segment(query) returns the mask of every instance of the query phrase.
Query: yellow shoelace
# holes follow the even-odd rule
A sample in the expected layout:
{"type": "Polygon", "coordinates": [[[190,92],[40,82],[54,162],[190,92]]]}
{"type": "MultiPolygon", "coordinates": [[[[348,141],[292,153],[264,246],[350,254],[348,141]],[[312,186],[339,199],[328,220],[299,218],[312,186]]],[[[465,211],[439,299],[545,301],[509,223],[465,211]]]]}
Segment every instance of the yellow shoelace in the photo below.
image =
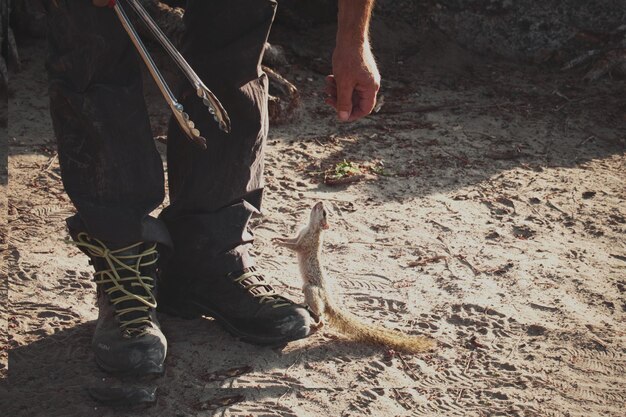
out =
{"type": "Polygon", "coordinates": [[[251,267],[240,276],[233,280],[240,285],[254,296],[254,297],[259,299],[260,303],[273,303],[271,308],[277,308],[291,305],[290,303],[278,302],[278,296],[270,285],[266,283],[256,283],[246,282],[247,279],[254,277],[259,277],[255,269],[251,267]],[[257,288],[263,288],[266,290],[261,293],[254,291],[257,288]]]}
{"type": "Polygon", "coordinates": [[[154,287],[154,278],[141,275],[140,268],[155,264],[158,260],[158,253],[155,244],[138,254],[130,255],[118,255],[121,253],[135,248],[144,244],[141,242],[118,249],[112,250],[108,249],[102,241],[90,237],[85,233],[79,233],[75,244],[86,249],[90,256],[104,259],[110,269],[98,271],[94,274],[96,284],[101,285],[111,284],[113,285],[104,289],[114,307],[121,326],[127,332],[129,336],[134,334],[139,336],[145,334],[147,326],[152,324],[149,315],[149,310],[157,307],[156,299],[152,291],[154,287]],[[145,296],[132,293],[123,286],[122,282],[130,282],[130,287],[142,287],[145,292],[145,296]],[[116,305],[129,300],[139,301],[143,305],[118,309],[116,305]],[[145,315],[129,320],[122,319],[124,315],[132,312],[143,312],[145,315]],[[121,277],[119,272],[124,270],[131,272],[134,275],[127,277],[121,277]],[[132,325],[140,325],[137,327],[127,327],[132,325]],[[150,260],[141,262],[146,257],[150,260]],[[117,291],[121,295],[114,296],[117,291]]]}

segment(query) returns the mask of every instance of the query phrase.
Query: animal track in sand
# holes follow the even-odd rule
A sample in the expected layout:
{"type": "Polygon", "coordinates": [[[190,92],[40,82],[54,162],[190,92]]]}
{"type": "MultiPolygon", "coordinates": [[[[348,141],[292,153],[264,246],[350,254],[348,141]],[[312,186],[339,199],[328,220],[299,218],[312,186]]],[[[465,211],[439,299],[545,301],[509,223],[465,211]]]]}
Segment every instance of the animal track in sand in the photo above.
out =
{"type": "Polygon", "coordinates": [[[75,211],[73,207],[68,205],[45,205],[33,207],[30,211],[30,217],[34,217],[47,223],[58,223],[62,226],[65,219],[73,214],[75,211]]]}
{"type": "Polygon", "coordinates": [[[560,395],[571,400],[582,403],[593,403],[601,406],[608,403],[626,404],[626,390],[623,388],[605,388],[591,382],[564,383],[558,381],[554,381],[550,384],[560,395]]]}
{"type": "Polygon", "coordinates": [[[234,406],[230,407],[225,415],[232,416],[259,417],[272,417],[276,416],[281,417],[298,417],[298,415],[292,408],[278,404],[276,401],[261,401],[263,402],[253,401],[254,405],[248,407],[242,408],[238,406],[234,406]]]}
{"type": "Polygon", "coordinates": [[[372,382],[377,380],[381,374],[388,368],[385,364],[377,360],[373,360],[367,362],[363,367],[357,374],[357,379],[364,381],[372,382]]]}
{"type": "Polygon", "coordinates": [[[84,271],[66,270],[64,275],[59,279],[59,288],[65,288],[70,291],[79,291],[81,290],[95,288],[95,284],[93,282],[92,275],[90,272],[84,271]]]}
{"type": "Polygon", "coordinates": [[[610,376],[622,376],[626,375],[626,355],[612,350],[604,351],[592,349],[565,349],[566,361],[570,367],[578,371],[586,373],[595,373],[610,376]]]}
{"type": "Polygon", "coordinates": [[[262,386],[266,389],[275,388],[295,390],[304,389],[305,387],[303,383],[298,379],[285,374],[284,372],[261,372],[259,373],[249,373],[237,378],[233,381],[233,385],[239,387],[255,387],[262,386]]]}
{"type": "Polygon", "coordinates": [[[376,281],[369,279],[350,278],[346,278],[339,281],[339,285],[343,288],[348,289],[356,289],[373,290],[382,291],[389,290],[393,287],[386,282],[376,281]]]}
{"type": "Polygon", "coordinates": [[[512,334],[517,334],[522,330],[522,326],[512,318],[505,319],[506,316],[489,307],[484,307],[472,304],[456,304],[449,307],[453,313],[445,320],[456,327],[456,332],[459,337],[466,337],[473,333],[477,333],[484,336],[506,338],[510,338],[512,334]]]}
{"type": "Polygon", "coordinates": [[[368,294],[360,293],[354,293],[350,295],[357,301],[362,303],[366,303],[369,305],[366,308],[377,310],[380,311],[381,309],[383,313],[389,312],[394,313],[406,313],[407,311],[406,303],[401,301],[379,296],[373,296],[368,294]]]}

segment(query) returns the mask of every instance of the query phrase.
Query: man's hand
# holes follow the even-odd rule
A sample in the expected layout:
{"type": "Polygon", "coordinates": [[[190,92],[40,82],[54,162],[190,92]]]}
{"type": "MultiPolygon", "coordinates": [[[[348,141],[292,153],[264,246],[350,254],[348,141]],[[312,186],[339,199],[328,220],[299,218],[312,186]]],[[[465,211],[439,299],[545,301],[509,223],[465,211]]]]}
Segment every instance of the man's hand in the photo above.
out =
{"type": "Polygon", "coordinates": [[[338,118],[342,121],[353,121],[370,114],[376,103],[376,98],[380,85],[380,76],[372,53],[367,44],[365,48],[359,47],[336,47],[333,56],[333,75],[329,75],[326,79],[326,103],[332,106],[337,110],[338,118]]]}
{"type": "Polygon", "coordinates": [[[333,75],[328,76],[326,80],[326,102],[337,110],[338,118],[343,121],[351,121],[356,120],[371,113],[376,103],[376,96],[380,86],[380,76],[370,46],[368,37],[369,21],[374,0],[339,0],[339,7],[337,41],[333,56],[333,75]]]}

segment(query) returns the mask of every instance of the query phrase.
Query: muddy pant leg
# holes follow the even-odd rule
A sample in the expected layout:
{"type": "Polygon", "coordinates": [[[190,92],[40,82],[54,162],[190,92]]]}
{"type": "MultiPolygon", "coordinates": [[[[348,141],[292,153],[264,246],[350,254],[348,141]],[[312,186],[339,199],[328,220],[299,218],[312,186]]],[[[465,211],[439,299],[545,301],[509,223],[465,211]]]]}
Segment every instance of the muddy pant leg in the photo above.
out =
{"type": "Polygon", "coordinates": [[[158,241],[165,243],[169,238],[163,223],[147,215],[162,202],[164,195],[162,163],[154,145],[143,95],[141,74],[137,54],[112,9],[93,7],[90,0],[57,1],[48,3],[49,17],[49,58],[47,64],[51,113],[56,138],[63,182],[65,189],[79,213],[68,221],[70,228],[87,231],[93,237],[112,242],[158,241]]]}
{"type": "Polygon", "coordinates": [[[167,224],[173,239],[176,253],[165,274],[176,279],[193,279],[240,270],[252,264],[247,252],[254,237],[246,228],[251,215],[260,211],[263,186],[263,156],[268,127],[267,106],[267,79],[260,69],[260,63],[265,43],[273,20],[276,3],[270,0],[223,0],[219,1],[189,0],[185,16],[186,33],[183,40],[182,52],[199,75],[220,100],[231,117],[232,131],[229,135],[221,132],[191,88],[183,89],[183,104],[208,141],[208,149],[204,152],[188,141],[175,123],[171,123],[168,138],[168,169],[171,205],[160,216],[167,224]]]}

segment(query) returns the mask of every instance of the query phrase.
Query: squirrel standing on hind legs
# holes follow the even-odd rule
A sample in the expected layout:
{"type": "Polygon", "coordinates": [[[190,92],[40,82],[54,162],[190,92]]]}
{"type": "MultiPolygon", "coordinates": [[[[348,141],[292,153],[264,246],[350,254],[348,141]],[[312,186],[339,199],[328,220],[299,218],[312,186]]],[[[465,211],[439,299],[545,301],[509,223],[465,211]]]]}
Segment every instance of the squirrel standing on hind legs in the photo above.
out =
{"type": "Polygon", "coordinates": [[[297,253],[299,267],[303,281],[303,291],[306,303],[319,318],[318,328],[322,328],[325,318],[331,326],[350,339],[384,346],[400,351],[412,353],[422,353],[433,349],[436,344],[434,340],[426,337],[407,335],[403,333],[385,328],[363,323],[356,317],[338,308],[334,301],[329,296],[328,280],[320,260],[323,246],[323,231],[329,228],[326,211],[322,202],[318,202],[312,208],[308,223],[292,238],[275,238],[271,240],[276,244],[291,249],[297,253]]]}

